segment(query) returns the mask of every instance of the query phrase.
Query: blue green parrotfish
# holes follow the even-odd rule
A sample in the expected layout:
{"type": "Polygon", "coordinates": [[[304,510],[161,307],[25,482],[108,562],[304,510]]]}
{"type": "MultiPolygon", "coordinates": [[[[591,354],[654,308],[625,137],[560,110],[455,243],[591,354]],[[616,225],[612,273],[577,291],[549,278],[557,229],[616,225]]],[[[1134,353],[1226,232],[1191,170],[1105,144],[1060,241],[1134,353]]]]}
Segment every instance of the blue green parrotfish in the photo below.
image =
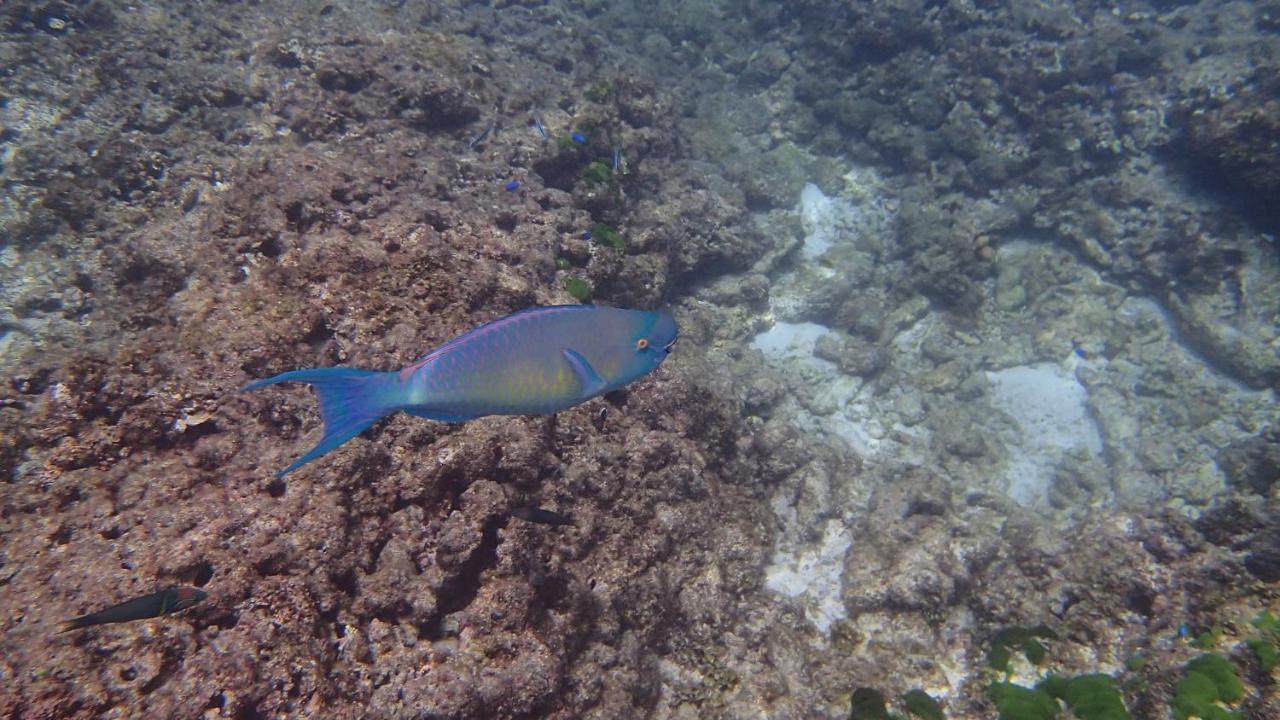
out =
{"type": "Polygon", "coordinates": [[[288,372],[245,385],[243,392],[282,382],[304,382],[315,387],[324,423],[324,437],[314,448],[277,474],[278,478],[338,447],[386,416],[401,410],[413,416],[446,422],[459,422],[487,415],[545,415],[569,408],[609,391],[621,388],[658,368],[677,340],[678,327],[669,313],[583,305],[534,307],[485,324],[448,342],[401,370],[385,372],[348,368],[316,368],[288,372]]]}

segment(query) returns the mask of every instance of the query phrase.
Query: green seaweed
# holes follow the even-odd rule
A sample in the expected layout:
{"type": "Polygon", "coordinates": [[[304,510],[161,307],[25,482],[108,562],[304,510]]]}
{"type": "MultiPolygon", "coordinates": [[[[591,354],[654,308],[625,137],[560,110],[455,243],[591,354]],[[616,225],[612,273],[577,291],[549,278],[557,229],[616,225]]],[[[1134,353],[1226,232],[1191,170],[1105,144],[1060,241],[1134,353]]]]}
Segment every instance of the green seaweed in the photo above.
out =
{"type": "Polygon", "coordinates": [[[886,707],[883,694],[873,688],[865,687],[858,687],[851,696],[849,720],[898,720],[896,716],[889,713],[886,707]]]}
{"type": "Polygon", "coordinates": [[[1198,672],[1191,672],[1177,684],[1171,705],[1177,720],[1186,720],[1191,717],[1197,717],[1203,720],[1239,720],[1239,713],[1228,711],[1217,704],[1217,693],[1213,681],[1198,672]]]}
{"type": "Polygon", "coordinates": [[[991,667],[1002,672],[1009,672],[1008,664],[1011,658],[1011,648],[1021,649],[1025,656],[1035,665],[1041,665],[1047,656],[1047,650],[1037,638],[1057,639],[1056,634],[1044,624],[1033,627],[1014,626],[1002,629],[993,636],[988,653],[988,660],[991,667]]]}
{"type": "Polygon", "coordinates": [[[1011,659],[1011,653],[1007,646],[1000,645],[992,645],[988,651],[988,662],[991,667],[1002,672],[1008,672],[1008,665],[1011,659]]]}
{"type": "Polygon", "coordinates": [[[602,80],[594,83],[586,88],[583,94],[584,98],[593,103],[599,103],[605,100],[609,97],[611,90],[610,84],[606,81],[602,80]]]}
{"type": "Polygon", "coordinates": [[[1243,697],[1243,687],[1232,665],[1222,657],[1204,653],[1186,664],[1184,678],[1177,683],[1171,704],[1177,720],[1186,720],[1192,716],[1207,720],[1239,720],[1241,714],[1224,709],[1217,701],[1233,702],[1243,697]]]}
{"type": "Polygon", "coordinates": [[[569,269],[572,265],[571,261],[566,257],[561,256],[555,259],[557,269],[561,270],[565,270],[569,269]]]}
{"type": "Polygon", "coordinates": [[[1001,720],[1049,720],[1060,714],[1061,707],[1056,699],[1042,690],[1028,688],[1008,682],[991,683],[987,691],[996,706],[1001,720]]]}
{"type": "Polygon", "coordinates": [[[595,242],[612,248],[620,252],[625,251],[625,242],[623,238],[616,230],[604,223],[595,223],[590,228],[591,237],[595,242]]]}
{"type": "Polygon", "coordinates": [[[1214,684],[1217,690],[1218,699],[1229,702],[1233,702],[1242,698],[1244,692],[1242,683],[1231,663],[1223,657],[1213,654],[1202,654],[1186,664],[1185,668],[1188,673],[1199,673],[1209,678],[1214,684]]]}
{"type": "Polygon", "coordinates": [[[583,182],[589,185],[599,185],[608,183],[612,177],[612,171],[610,167],[607,163],[600,161],[593,161],[586,166],[582,171],[580,176],[583,182]]]}
{"type": "Polygon", "coordinates": [[[1278,657],[1277,648],[1274,642],[1265,638],[1252,638],[1246,640],[1246,644],[1253,652],[1257,658],[1261,669],[1265,672],[1269,673],[1280,661],[1280,657],[1278,657]]]}
{"type": "Polygon", "coordinates": [[[1192,639],[1189,643],[1194,647],[1207,650],[1211,649],[1216,645],[1223,632],[1222,627],[1214,626],[1192,639]]]}
{"type": "Polygon", "coordinates": [[[1266,633],[1280,634],[1280,618],[1274,615],[1268,610],[1265,610],[1249,622],[1249,623],[1259,630],[1266,633]]]}
{"type": "Polygon", "coordinates": [[[1116,686],[1113,678],[1105,674],[1087,674],[1068,678],[1051,675],[1044,679],[1037,687],[1048,694],[1065,702],[1074,716],[1080,720],[1130,720],[1131,716],[1124,704],[1122,695],[1116,686]]]}
{"type": "Polygon", "coordinates": [[[913,689],[904,694],[901,699],[908,713],[924,720],[943,720],[942,709],[937,701],[921,689],[913,689]]]}
{"type": "Polygon", "coordinates": [[[1126,669],[1131,672],[1140,673],[1146,666],[1148,662],[1146,658],[1140,655],[1135,655],[1126,660],[1126,669]]]}
{"type": "Polygon", "coordinates": [[[573,298],[581,303],[585,303],[589,301],[592,295],[592,286],[586,281],[577,277],[568,277],[564,279],[563,287],[573,298]]]}
{"type": "Polygon", "coordinates": [[[1268,610],[1265,610],[1250,621],[1251,625],[1263,634],[1260,636],[1247,639],[1246,644],[1258,659],[1259,665],[1264,672],[1269,673],[1280,663],[1280,653],[1277,648],[1277,642],[1280,642],[1280,620],[1268,610]]]}

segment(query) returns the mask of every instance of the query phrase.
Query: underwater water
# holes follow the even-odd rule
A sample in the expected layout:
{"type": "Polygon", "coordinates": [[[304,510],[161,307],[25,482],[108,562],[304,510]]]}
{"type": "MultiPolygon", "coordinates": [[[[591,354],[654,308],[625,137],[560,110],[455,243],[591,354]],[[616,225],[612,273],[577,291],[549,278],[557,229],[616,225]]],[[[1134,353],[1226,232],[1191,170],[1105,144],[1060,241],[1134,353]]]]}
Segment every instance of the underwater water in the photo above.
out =
{"type": "Polygon", "coordinates": [[[764,0],[237,1],[23,0],[0,4],[0,713],[8,718],[1080,718],[1279,718],[1280,568],[1280,2],[1044,2],[764,0]]]}

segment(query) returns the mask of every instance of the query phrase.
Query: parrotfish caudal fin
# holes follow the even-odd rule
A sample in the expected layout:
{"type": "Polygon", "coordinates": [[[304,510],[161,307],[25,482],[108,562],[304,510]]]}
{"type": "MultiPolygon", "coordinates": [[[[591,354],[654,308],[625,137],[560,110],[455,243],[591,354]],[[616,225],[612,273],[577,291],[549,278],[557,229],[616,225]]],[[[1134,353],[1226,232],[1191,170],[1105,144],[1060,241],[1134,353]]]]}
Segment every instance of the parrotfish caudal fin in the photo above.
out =
{"type": "Polygon", "coordinates": [[[56,632],[63,633],[89,626],[90,624],[86,619],[86,617],[82,616],[58,623],[56,632]]]}
{"type": "Polygon", "coordinates": [[[248,384],[242,388],[243,392],[283,382],[302,382],[312,385],[317,393],[324,425],[324,436],[319,444],[292,464],[276,474],[280,477],[335,449],[372,425],[378,420],[404,407],[403,386],[396,372],[383,372],[346,368],[316,368],[288,372],[248,384]]]}

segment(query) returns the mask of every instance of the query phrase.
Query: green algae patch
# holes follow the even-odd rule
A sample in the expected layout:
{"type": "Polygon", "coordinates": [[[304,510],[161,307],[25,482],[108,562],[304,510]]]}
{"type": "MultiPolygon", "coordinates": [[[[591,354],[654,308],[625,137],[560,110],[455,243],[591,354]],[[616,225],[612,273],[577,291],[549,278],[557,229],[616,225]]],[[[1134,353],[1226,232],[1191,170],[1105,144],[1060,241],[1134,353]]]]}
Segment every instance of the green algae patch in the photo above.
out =
{"type": "Polygon", "coordinates": [[[1263,635],[1247,639],[1245,644],[1254,654],[1262,671],[1269,674],[1280,662],[1280,654],[1277,649],[1277,642],[1280,638],[1280,620],[1269,611],[1264,611],[1249,623],[1263,635]]]}
{"type": "Polygon", "coordinates": [[[1199,673],[1190,673],[1176,686],[1172,706],[1176,719],[1183,720],[1193,717],[1197,717],[1203,720],[1239,720],[1240,714],[1226,710],[1217,703],[1216,689],[1212,681],[1199,673]]]}
{"type": "Polygon", "coordinates": [[[889,713],[886,707],[884,695],[877,690],[867,687],[858,687],[851,696],[849,720],[900,720],[897,716],[889,713]]]}
{"type": "Polygon", "coordinates": [[[606,184],[612,179],[612,169],[607,163],[600,161],[593,161],[586,166],[582,171],[580,175],[581,180],[588,185],[601,185],[606,184]]]}
{"type": "Polygon", "coordinates": [[[590,228],[591,238],[596,242],[614,249],[622,253],[625,249],[625,240],[615,229],[604,223],[595,223],[590,228]]]}
{"type": "Polygon", "coordinates": [[[1203,720],[1237,720],[1241,717],[1240,713],[1226,710],[1219,702],[1233,702],[1243,697],[1243,685],[1230,662],[1218,655],[1204,654],[1187,663],[1183,679],[1177,684],[1171,704],[1176,718],[1182,720],[1192,717],[1197,717],[1203,720]]]}
{"type": "Polygon", "coordinates": [[[1196,648],[1206,650],[1214,648],[1221,637],[1223,631],[1221,627],[1213,626],[1190,641],[1191,645],[1196,648]]]}
{"type": "Polygon", "coordinates": [[[1073,716],[1081,720],[1131,720],[1131,716],[1124,704],[1123,697],[1111,676],[1098,673],[1077,676],[1069,679],[1051,675],[1039,684],[1038,688],[1066,703],[1073,716]]]}
{"type": "Polygon", "coordinates": [[[563,287],[573,298],[581,303],[586,303],[591,299],[592,293],[592,286],[586,281],[577,277],[566,277],[563,283],[563,287]]]}
{"type": "Polygon", "coordinates": [[[941,707],[937,701],[921,689],[914,689],[904,694],[901,699],[904,706],[908,713],[924,720],[943,720],[943,713],[941,707]]]}
{"type": "Polygon", "coordinates": [[[1270,673],[1276,666],[1280,660],[1275,643],[1268,639],[1262,638],[1253,638],[1246,641],[1246,644],[1255,655],[1263,672],[1270,673]]]}
{"type": "Polygon", "coordinates": [[[1056,699],[1042,690],[1029,688],[1006,682],[998,682],[989,686],[988,693],[997,708],[1001,720],[1049,720],[1059,715],[1062,709],[1056,699]]]}
{"type": "Polygon", "coordinates": [[[604,80],[594,82],[583,91],[583,97],[587,100],[593,103],[602,103],[610,97],[612,89],[610,83],[604,80]]]}
{"type": "Polygon", "coordinates": [[[1014,626],[1000,630],[992,639],[988,654],[988,661],[991,668],[1008,673],[1013,649],[1020,649],[1031,663],[1041,665],[1047,656],[1047,649],[1038,639],[1057,639],[1057,635],[1044,624],[1033,627],[1014,626]]]}
{"type": "Polygon", "coordinates": [[[1198,673],[1210,679],[1216,687],[1218,699],[1228,702],[1233,702],[1242,698],[1244,693],[1243,685],[1232,664],[1223,657],[1213,654],[1202,654],[1191,661],[1184,667],[1188,674],[1198,673]]]}
{"type": "Polygon", "coordinates": [[[1250,621],[1250,624],[1257,629],[1265,633],[1280,633],[1280,618],[1278,618],[1269,611],[1264,611],[1250,621]]]}

